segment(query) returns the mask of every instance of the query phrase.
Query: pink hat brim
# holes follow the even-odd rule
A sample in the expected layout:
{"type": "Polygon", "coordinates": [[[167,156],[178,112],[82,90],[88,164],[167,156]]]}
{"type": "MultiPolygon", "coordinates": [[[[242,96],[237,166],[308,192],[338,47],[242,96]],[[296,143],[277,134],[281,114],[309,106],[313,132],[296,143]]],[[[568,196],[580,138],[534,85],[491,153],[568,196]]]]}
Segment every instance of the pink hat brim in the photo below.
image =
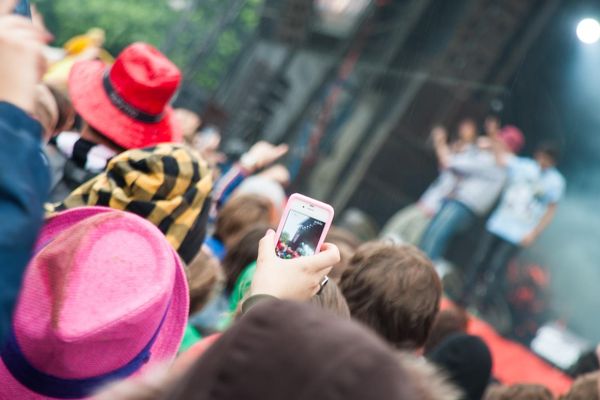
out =
{"type": "Polygon", "coordinates": [[[70,72],[68,84],[69,95],[74,107],[84,120],[110,140],[126,149],[142,148],[168,142],[182,142],[183,134],[173,115],[173,111],[170,106],[166,107],[164,117],[160,122],[151,124],[138,121],[118,110],[111,102],[103,87],[103,79],[106,69],[105,65],[100,61],[82,61],[75,64],[70,72]]]}
{"type": "MultiPolygon", "coordinates": [[[[158,364],[172,361],[176,355],[183,337],[188,318],[189,304],[189,292],[184,267],[177,253],[173,250],[177,266],[173,294],[168,311],[159,334],[151,350],[151,356],[148,362],[133,375],[138,375],[158,364]]],[[[81,207],[65,211],[47,220],[38,238],[35,249],[36,253],[55,237],[65,230],[85,219],[103,213],[116,211],[106,207],[81,207]]],[[[4,363],[0,358],[0,399],[39,400],[56,400],[55,398],[44,396],[34,392],[20,384],[7,369],[4,363]]]]}

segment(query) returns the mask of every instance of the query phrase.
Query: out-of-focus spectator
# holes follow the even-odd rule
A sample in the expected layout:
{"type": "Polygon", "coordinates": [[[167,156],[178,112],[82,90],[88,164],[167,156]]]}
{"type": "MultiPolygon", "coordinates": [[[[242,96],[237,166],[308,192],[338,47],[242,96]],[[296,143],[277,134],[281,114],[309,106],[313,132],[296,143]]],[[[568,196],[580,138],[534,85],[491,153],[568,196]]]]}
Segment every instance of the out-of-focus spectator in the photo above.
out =
{"type": "Polygon", "coordinates": [[[599,388],[600,384],[600,372],[589,373],[576,379],[568,393],[561,397],[560,400],[599,400],[600,398],[599,388]]]}
{"type": "Polygon", "coordinates": [[[435,348],[449,336],[459,333],[466,333],[468,325],[468,316],[464,310],[456,308],[450,308],[439,312],[435,320],[432,328],[424,347],[424,354],[427,354],[435,348]]]}
{"type": "Polygon", "coordinates": [[[162,398],[175,400],[210,397],[209,393],[218,393],[221,400],[258,399],[279,399],[292,398],[302,392],[302,397],[325,400],[342,399],[350,400],[407,399],[416,398],[416,390],[406,370],[386,345],[364,329],[350,321],[339,319],[307,305],[276,301],[266,301],[251,309],[203,355],[182,380],[174,384],[172,390],[162,398]],[[220,380],[218,376],[230,376],[236,379],[220,380]]]}
{"type": "Polygon", "coordinates": [[[86,61],[75,64],[69,76],[69,95],[75,109],[82,120],[81,132],[64,132],[55,138],[54,144],[58,150],[55,155],[59,159],[51,161],[56,165],[62,164],[61,174],[51,194],[51,201],[61,201],[73,190],[105,169],[110,159],[125,150],[145,147],[167,142],[180,142],[182,138],[181,130],[174,118],[170,103],[180,83],[181,75],[177,67],[156,49],[145,43],[136,43],[127,47],[118,57],[114,65],[108,69],[101,61],[86,61]]]}
{"type": "Polygon", "coordinates": [[[432,362],[447,372],[453,383],[457,385],[463,392],[465,396],[464,400],[481,400],[490,382],[492,367],[492,357],[488,347],[479,337],[459,333],[449,337],[428,354],[427,358],[432,362]]]}
{"type": "Polygon", "coordinates": [[[127,211],[137,214],[155,224],[164,234],[185,262],[189,263],[198,253],[204,240],[210,205],[210,194],[212,186],[212,175],[207,165],[196,152],[184,145],[170,144],[161,144],[154,147],[127,151],[113,158],[105,171],[85,183],[72,192],[63,202],[47,206],[49,211],[57,211],[84,206],[103,206],[127,211]]]}
{"type": "Polygon", "coordinates": [[[36,244],[35,255],[27,268],[7,345],[2,350],[0,368],[0,399],[87,398],[104,384],[143,372],[155,365],[171,361],[176,354],[184,331],[189,303],[189,297],[183,264],[162,233],[149,222],[133,214],[99,207],[83,207],[58,214],[46,222],[36,244]]]}
{"type": "Polygon", "coordinates": [[[184,142],[189,146],[193,147],[194,143],[194,139],[199,128],[201,124],[201,120],[199,115],[190,110],[181,108],[176,108],[178,109],[174,109],[174,117],[179,125],[182,131],[184,142]]]}
{"type": "Polygon", "coordinates": [[[3,221],[0,225],[0,258],[2,262],[0,269],[0,347],[9,330],[14,306],[20,288],[23,271],[29,260],[35,240],[43,219],[43,203],[46,198],[50,182],[48,170],[41,150],[42,136],[42,126],[28,115],[34,115],[35,109],[36,87],[45,69],[45,62],[42,52],[43,44],[51,38],[50,34],[34,25],[23,17],[8,14],[12,12],[15,2],[0,0],[0,182],[0,217],[3,221]]]}
{"type": "Polygon", "coordinates": [[[224,258],[229,248],[239,240],[246,230],[257,224],[270,225],[274,225],[278,222],[274,213],[272,205],[268,198],[257,195],[244,195],[235,197],[231,200],[220,210],[216,221],[214,234],[206,240],[206,244],[210,249],[214,256],[221,260],[224,258]]]}

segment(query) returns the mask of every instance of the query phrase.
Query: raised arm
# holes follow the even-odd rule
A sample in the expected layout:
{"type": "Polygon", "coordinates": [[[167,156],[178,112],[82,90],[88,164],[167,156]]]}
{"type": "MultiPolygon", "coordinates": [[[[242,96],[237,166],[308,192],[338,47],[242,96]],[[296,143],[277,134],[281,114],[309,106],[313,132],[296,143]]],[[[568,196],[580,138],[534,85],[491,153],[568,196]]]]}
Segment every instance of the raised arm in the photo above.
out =
{"type": "Polygon", "coordinates": [[[450,148],[448,144],[448,137],[447,132],[444,127],[440,126],[435,126],[432,130],[431,134],[436,155],[441,169],[448,168],[451,158],[451,152],[450,148]]]}
{"type": "Polygon", "coordinates": [[[42,44],[47,38],[47,34],[36,27],[24,18],[5,14],[12,10],[14,2],[0,0],[0,73],[0,217],[2,221],[0,227],[0,346],[9,328],[13,309],[20,286],[21,277],[27,264],[43,218],[43,205],[49,190],[49,174],[41,149],[42,126],[28,115],[33,112],[35,87],[44,69],[44,61],[42,53],[42,44]]]}

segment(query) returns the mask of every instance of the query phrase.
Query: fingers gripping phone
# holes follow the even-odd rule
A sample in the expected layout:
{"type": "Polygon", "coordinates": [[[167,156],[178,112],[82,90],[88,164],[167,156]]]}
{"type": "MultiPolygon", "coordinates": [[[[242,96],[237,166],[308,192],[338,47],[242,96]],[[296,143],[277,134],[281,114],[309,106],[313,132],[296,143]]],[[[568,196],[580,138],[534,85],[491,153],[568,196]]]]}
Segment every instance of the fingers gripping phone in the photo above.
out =
{"type": "Polygon", "coordinates": [[[329,205],[308,197],[298,194],[293,194],[289,199],[285,209],[276,234],[276,252],[277,256],[284,259],[288,259],[306,256],[310,256],[318,253],[326,237],[334,216],[334,209],[329,205]]]}
{"type": "Polygon", "coordinates": [[[29,2],[29,0],[19,0],[14,10],[14,14],[20,15],[31,19],[31,10],[29,2]]]}

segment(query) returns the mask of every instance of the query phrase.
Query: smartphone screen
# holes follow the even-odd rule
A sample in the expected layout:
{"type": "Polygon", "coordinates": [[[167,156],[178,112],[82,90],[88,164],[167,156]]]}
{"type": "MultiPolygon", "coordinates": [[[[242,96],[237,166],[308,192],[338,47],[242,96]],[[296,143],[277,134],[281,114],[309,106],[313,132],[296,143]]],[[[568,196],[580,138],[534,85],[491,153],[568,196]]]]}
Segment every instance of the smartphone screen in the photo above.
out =
{"type": "Polygon", "coordinates": [[[288,213],[276,247],[277,256],[284,259],[289,259],[304,256],[309,256],[314,255],[326,224],[325,222],[309,216],[297,210],[291,209],[288,213]]]}
{"type": "Polygon", "coordinates": [[[21,15],[25,17],[31,18],[31,11],[30,7],[29,2],[28,0],[19,0],[19,1],[14,11],[14,14],[21,15]]]}

